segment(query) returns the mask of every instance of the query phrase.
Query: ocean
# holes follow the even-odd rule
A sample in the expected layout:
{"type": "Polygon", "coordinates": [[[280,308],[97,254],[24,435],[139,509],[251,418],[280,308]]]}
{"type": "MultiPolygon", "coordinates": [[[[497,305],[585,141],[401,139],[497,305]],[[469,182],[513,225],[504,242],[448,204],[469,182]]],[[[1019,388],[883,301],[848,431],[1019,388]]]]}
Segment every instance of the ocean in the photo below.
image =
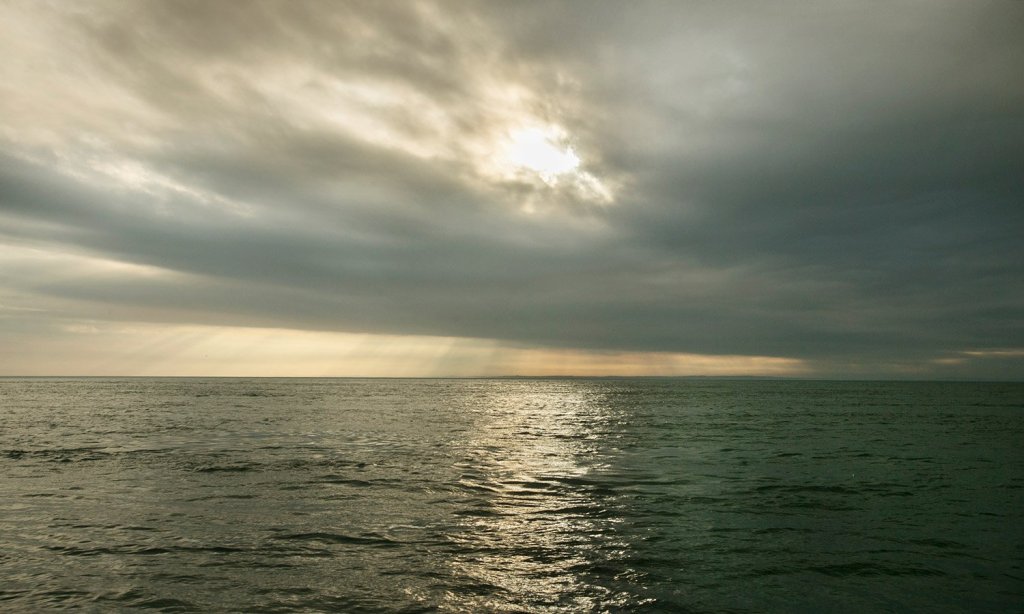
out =
{"type": "Polygon", "coordinates": [[[0,378],[0,611],[80,610],[426,612],[805,612],[1024,611],[1024,384],[663,379],[200,379],[178,378],[74,379],[0,378]]]}

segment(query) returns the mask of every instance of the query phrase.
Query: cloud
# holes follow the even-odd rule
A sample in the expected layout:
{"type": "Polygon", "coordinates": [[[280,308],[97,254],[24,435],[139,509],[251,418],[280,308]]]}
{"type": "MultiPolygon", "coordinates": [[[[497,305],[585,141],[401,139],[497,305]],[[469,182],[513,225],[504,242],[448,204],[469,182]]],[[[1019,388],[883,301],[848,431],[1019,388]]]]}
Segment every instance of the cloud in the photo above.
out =
{"type": "Polygon", "coordinates": [[[1005,374],[1021,361],[1014,348],[1024,347],[1023,209],[1024,87],[1016,74],[1024,63],[1024,7],[1013,3],[899,2],[876,8],[846,4],[606,3],[510,4],[255,2],[242,6],[206,2],[45,4],[12,2],[0,8],[3,95],[0,99],[0,262],[0,304],[47,313],[21,312],[17,326],[66,320],[161,323],[167,326],[224,326],[481,340],[555,351],[777,357],[827,375],[1005,374]],[[556,135],[539,145],[563,163],[556,175],[504,156],[517,134],[556,135]],[[980,359],[978,349],[1011,352],[980,359]]]}

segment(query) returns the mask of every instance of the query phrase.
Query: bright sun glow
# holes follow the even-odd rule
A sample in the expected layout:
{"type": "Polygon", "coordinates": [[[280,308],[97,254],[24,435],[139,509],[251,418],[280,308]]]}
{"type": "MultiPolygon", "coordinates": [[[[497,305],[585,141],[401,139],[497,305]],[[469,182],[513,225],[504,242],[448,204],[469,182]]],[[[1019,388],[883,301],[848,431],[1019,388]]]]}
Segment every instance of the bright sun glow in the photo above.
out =
{"type": "Polygon", "coordinates": [[[515,131],[511,135],[505,154],[507,161],[516,168],[530,170],[537,173],[546,182],[552,182],[559,176],[575,172],[580,164],[580,160],[572,147],[562,144],[564,137],[555,130],[532,127],[515,131]]]}

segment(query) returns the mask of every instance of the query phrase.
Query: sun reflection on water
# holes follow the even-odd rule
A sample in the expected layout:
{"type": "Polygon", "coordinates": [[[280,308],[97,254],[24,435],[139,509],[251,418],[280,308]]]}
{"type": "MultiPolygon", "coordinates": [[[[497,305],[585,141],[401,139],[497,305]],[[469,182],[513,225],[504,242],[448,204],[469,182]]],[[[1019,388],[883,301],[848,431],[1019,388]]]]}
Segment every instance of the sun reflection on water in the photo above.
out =
{"type": "Polygon", "coordinates": [[[617,418],[590,383],[559,382],[542,392],[517,382],[507,382],[481,402],[481,427],[472,435],[458,464],[461,488],[471,494],[472,504],[462,516],[461,529],[452,536],[462,552],[450,562],[454,576],[461,578],[467,590],[449,605],[458,609],[470,605],[487,611],[502,611],[526,605],[537,609],[577,611],[637,602],[632,596],[593,581],[623,559],[628,547],[615,528],[623,521],[615,511],[616,494],[601,483],[599,475],[616,449],[607,438],[617,418]],[[466,604],[466,593],[478,595],[474,603],[466,604]]]}

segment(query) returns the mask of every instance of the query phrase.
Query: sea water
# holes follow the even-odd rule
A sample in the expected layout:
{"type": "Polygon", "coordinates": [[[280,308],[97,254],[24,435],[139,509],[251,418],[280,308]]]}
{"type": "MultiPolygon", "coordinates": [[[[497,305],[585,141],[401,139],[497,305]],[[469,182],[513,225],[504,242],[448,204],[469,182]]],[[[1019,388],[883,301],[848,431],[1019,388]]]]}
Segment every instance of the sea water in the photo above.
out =
{"type": "Polygon", "coordinates": [[[7,611],[160,609],[166,611],[504,612],[690,611],[1020,611],[1024,606],[1024,384],[971,383],[566,379],[423,380],[280,379],[8,379],[0,380],[0,609],[7,611]]]}

